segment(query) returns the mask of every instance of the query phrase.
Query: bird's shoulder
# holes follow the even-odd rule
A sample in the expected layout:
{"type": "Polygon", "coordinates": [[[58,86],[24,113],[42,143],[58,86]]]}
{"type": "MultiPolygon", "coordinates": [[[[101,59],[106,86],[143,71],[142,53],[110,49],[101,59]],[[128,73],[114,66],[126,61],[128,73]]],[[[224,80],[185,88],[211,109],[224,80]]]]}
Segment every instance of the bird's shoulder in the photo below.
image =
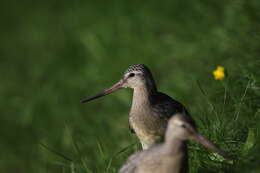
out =
{"type": "Polygon", "coordinates": [[[178,113],[183,113],[188,114],[188,112],[184,106],[184,105],[179,102],[175,100],[169,96],[161,92],[157,92],[153,97],[153,98],[151,101],[151,105],[152,109],[156,114],[162,118],[164,118],[169,119],[173,114],[178,113]]]}

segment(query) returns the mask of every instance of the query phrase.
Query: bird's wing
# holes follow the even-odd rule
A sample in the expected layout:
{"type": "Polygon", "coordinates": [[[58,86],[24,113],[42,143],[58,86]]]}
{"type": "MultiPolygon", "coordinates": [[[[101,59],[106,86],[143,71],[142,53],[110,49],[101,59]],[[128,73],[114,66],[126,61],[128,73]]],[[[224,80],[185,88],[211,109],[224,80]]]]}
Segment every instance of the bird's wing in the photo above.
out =
{"type": "Polygon", "coordinates": [[[185,108],[182,104],[177,101],[173,99],[169,96],[163,93],[158,92],[154,98],[151,103],[152,103],[152,108],[155,113],[156,116],[160,116],[160,118],[167,120],[173,115],[177,113],[183,113],[188,114],[187,110],[185,108]]]}

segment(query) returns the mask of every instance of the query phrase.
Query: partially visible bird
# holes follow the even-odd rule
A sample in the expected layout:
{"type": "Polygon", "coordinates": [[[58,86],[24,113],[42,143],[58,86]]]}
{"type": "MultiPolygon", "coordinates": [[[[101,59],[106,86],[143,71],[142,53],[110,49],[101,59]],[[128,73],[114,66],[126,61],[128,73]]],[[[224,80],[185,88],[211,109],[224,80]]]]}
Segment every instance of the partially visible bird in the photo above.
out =
{"type": "Polygon", "coordinates": [[[132,104],[129,117],[129,125],[131,130],[136,134],[140,141],[143,149],[147,149],[154,144],[162,141],[164,135],[166,130],[167,123],[169,118],[176,113],[183,113],[188,114],[188,113],[184,106],[180,103],[169,96],[165,94],[158,91],[154,80],[152,74],[148,68],[148,67],[142,64],[138,64],[129,67],[125,72],[122,79],[110,88],[96,95],[96,96],[81,100],[82,103],[87,102],[92,100],[109,94],[113,92],[122,88],[131,88],[134,90],[133,95],[132,104]]]}
{"type": "Polygon", "coordinates": [[[178,114],[173,115],[169,121],[167,129],[164,143],[158,144],[151,147],[149,149],[138,152],[130,156],[126,163],[119,171],[119,173],[186,173],[188,170],[188,159],[187,140],[194,140],[199,142],[207,148],[227,158],[228,154],[214,146],[214,144],[209,141],[198,133],[194,122],[191,118],[183,114],[178,113],[178,114]]]}

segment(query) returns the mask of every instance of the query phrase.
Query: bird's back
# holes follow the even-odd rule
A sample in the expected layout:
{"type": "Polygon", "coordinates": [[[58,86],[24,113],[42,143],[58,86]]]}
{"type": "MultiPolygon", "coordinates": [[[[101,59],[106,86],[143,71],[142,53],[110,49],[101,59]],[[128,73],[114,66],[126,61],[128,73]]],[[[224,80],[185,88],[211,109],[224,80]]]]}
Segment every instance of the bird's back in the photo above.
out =
{"type": "MultiPolygon", "coordinates": [[[[155,151],[159,149],[161,144],[158,144],[146,150],[140,151],[135,153],[129,157],[126,163],[119,171],[119,173],[138,173],[140,172],[140,168],[142,164],[149,165],[149,160],[156,157],[153,157],[156,152],[155,151]]],[[[158,155],[158,152],[157,153],[158,155]]]]}
{"type": "Polygon", "coordinates": [[[159,118],[168,120],[173,115],[177,113],[184,113],[188,115],[188,112],[184,106],[179,102],[175,100],[169,96],[161,92],[157,92],[152,96],[150,100],[151,104],[151,109],[152,107],[153,112],[155,112],[154,116],[155,115],[159,116],[159,118]]]}
{"type": "Polygon", "coordinates": [[[182,152],[174,152],[176,153],[169,152],[164,148],[163,144],[159,144],[154,146],[149,148],[149,149],[138,152],[129,157],[129,158],[126,163],[119,171],[119,173],[186,173],[187,164],[186,145],[187,144],[184,144],[185,150],[185,152],[181,151],[182,152]]]}

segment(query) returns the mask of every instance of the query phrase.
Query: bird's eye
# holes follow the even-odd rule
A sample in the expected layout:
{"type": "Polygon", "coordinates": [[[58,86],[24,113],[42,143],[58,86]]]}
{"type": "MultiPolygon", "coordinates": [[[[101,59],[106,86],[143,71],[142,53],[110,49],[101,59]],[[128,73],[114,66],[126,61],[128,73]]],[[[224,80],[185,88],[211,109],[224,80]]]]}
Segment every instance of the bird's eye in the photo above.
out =
{"type": "Polygon", "coordinates": [[[130,72],[129,77],[134,77],[135,75],[135,73],[131,73],[130,72]]]}
{"type": "Polygon", "coordinates": [[[186,128],[186,125],[184,124],[182,124],[181,127],[186,128]]]}

